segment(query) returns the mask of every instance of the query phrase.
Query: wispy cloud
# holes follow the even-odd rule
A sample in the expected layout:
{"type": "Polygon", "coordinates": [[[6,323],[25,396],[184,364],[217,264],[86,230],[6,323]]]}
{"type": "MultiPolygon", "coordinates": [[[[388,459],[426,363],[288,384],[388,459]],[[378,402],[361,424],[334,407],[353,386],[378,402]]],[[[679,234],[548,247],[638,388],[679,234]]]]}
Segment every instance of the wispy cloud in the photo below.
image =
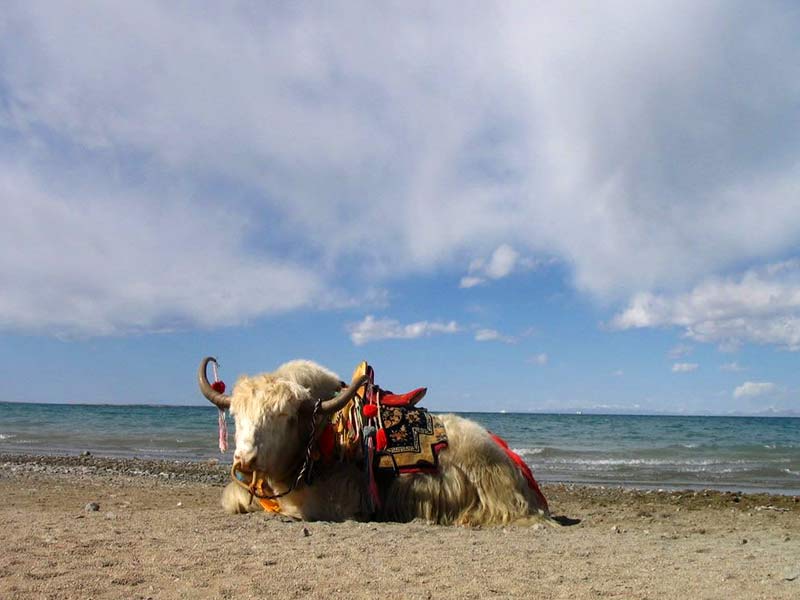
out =
{"type": "Polygon", "coordinates": [[[698,369],[699,365],[696,363],[674,363],[672,367],[672,372],[677,373],[685,373],[694,371],[698,369]]]}
{"type": "Polygon", "coordinates": [[[692,346],[685,344],[678,344],[669,350],[668,355],[669,358],[674,359],[682,358],[691,354],[693,350],[692,346]]]}
{"type": "Polygon", "coordinates": [[[740,372],[746,369],[737,363],[739,362],[734,361],[734,362],[725,363],[720,366],[720,370],[727,372],[740,372]]]}
{"type": "Polygon", "coordinates": [[[751,398],[771,394],[777,390],[777,385],[771,382],[754,382],[748,381],[735,388],[733,392],[733,397],[738,399],[741,398],[751,398]]]}
{"type": "Polygon", "coordinates": [[[458,324],[454,321],[445,322],[437,321],[422,321],[404,325],[395,319],[387,318],[376,319],[373,315],[367,315],[363,320],[357,323],[350,324],[347,328],[350,334],[351,341],[358,346],[371,342],[388,339],[414,339],[439,334],[452,334],[460,331],[458,324]]]}
{"type": "Polygon", "coordinates": [[[510,344],[514,344],[518,342],[518,339],[512,336],[504,335],[493,329],[478,329],[475,334],[475,340],[479,342],[484,342],[495,341],[510,344]]]}
{"type": "Polygon", "coordinates": [[[527,363],[538,366],[546,366],[549,362],[549,357],[547,353],[542,352],[534,355],[530,357],[526,360],[527,363]]]}

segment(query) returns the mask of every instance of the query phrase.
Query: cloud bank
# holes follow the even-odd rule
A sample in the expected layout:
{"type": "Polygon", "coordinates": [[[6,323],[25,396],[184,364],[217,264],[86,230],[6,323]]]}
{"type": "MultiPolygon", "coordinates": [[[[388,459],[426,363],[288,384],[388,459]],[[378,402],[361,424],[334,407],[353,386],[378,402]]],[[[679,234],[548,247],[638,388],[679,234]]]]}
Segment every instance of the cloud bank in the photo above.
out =
{"type": "Polygon", "coordinates": [[[800,260],[792,260],[749,270],[740,276],[723,278],[715,277],[707,279],[687,293],[674,295],[646,293],[637,294],[627,308],[613,319],[612,326],[619,329],[675,326],[684,328],[685,336],[696,341],[718,343],[727,347],[735,347],[745,342],[776,345],[792,351],[800,351],[800,260]]]}
{"type": "Polygon", "coordinates": [[[132,192],[118,202],[109,203],[103,194],[58,192],[43,187],[32,174],[0,165],[0,192],[5,220],[15,225],[0,240],[0,271],[6,284],[0,297],[0,327],[67,336],[115,335],[166,330],[182,326],[208,327],[238,323],[265,314],[311,305],[313,298],[320,294],[321,278],[306,267],[286,260],[243,255],[241,243],[249,224],[213,205],[191,210],[132,192]]]}
{"type": "Polygon", "coordinates": [[[637,293],[619,327],[678,324],[696,341],[743,340],[798,348],[800,327],[790,311],[752,319],[750,304],[709,317],[696,311],[685,320],[672,308],[685,290],[747,264],[777,262],[795,250],[800,233],[800,128],[788,128],[800,99],[800,17],[784,3],[608,2],[598,6],[518,3],[350,4],[333,9],[302,3],[264,8],[256,3],[204,7],[144,0],[126,4],[9,2],[0,21],[0,172],[4,218],[0,226],[0,276],[8,293],[0,305],[1,327],[92,335],[158,330],[186,323],[239,322],[277,311],[312,306],[318,289],[367,271],[379,282],[444,270],[457,273],[475,256],[489,257],[461,282],[467,285],[512,272],[518,256],[553,255],[565,263],[574,288],[604,302],[624,302],[637,293]]]}

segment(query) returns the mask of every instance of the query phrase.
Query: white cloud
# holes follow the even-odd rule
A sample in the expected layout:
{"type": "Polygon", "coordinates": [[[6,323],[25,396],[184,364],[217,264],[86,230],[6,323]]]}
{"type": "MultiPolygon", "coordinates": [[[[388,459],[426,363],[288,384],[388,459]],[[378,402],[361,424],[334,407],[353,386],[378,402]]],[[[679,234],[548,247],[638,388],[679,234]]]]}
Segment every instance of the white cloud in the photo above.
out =
{"type": "Polygon", "coordinates": [[[539,366],[546,366],[549,362],[549,357],[547,353],[539,353],[527,359],[527,363],[539,366]]]}
{"type": "Polygon", "coordinates": [[[469,276],[464,276],[460,281],[460,288],[470,288],[479,285],[485,281],[485,280],[479,277],[469,276]]]}
{"type": "Polygon", "coordinates": [[[692,346],[685,344],[678,344],[669,350],[668,355],[669,358],[674,359],[682,358],[691,354],[693,350],[692,346]]]}
{"type": "Polygon", "coordinates": [[[519,266],[532,267],[535,263],[529,259],[521,259],[519,253],[507,244],[502,244],[495,249],[488,260],[476,259],[471,262],[466,276],[462,277],[460,284],[460,288],[470,288],[484,283],[488,280],[497,280],[508,276],[519,266]]]}
{"type": "Polygon", "coordinates": [[[672,372],[678,373],[682,373],[691,372],[697,370],[699,365],[696,363],[675,363],[672,367],[672,372]]]}
{"type": "Polygon", "coordinates": [[[740,372],[746,370],[741,366],[737,362],[733,361],[735,362],[726,363],[720,366],[720,370],[727,372],[740,372]]]}
{"type": "Polygon", "coordinates": [[[800,347],[800,260],[792,260],[749,270],[739,277],[709,278],[686,294],[666,295],[643,293],[635,296],[626,310],[614,317],[611,325],[618,329],[677,326],[684,328],[685,336],[696,341],[720,344],[723,350],[734,349],[743,342],[776,345],[796,352],[800,347]]]}
{"type": "Polygon", "coordinates": [[[748,381],[735,388],[732,396],[737,399],[744,398],[751,398],[770,394],[776,391],[776,385],[771,382],[754,382],[748,381]]]}
{"type": "Polygon", "coordinates": [[[518,341],[516,337],[504,335],[493,329],[483,328],[476,331],[474,339],[479,342],[496,341],[508,344],[514,344],[518,341]]]}
{"type": "Polygon", "coordinates": [[[519,258],[519,253],[507,244],[503,244],[494,251],[488,263],[485,268],[485,273],[487,277],[494,279],[499,279],[508,276],[514,268],[519,258]]]}
{"type": "MultiPolygon", "coordinates": [[[[640,290],[677,290],[741,264],[768,261],[795,250],[800,232],[800,198],[797,175],[800,133],[786,128],[800,100],[797,22],[780,4],[605,2],[593,7],[540,3],[393,5],[352,3],[330,12],[311,6],[195,9],[189,5],[148,1],[115,4],[88,1],[79,3],[9,3],[0,26],[0,164],[27,173],[31,182],[8,178],[3,205],[24,203],[32,187],[44,213],[79,215],[85,191],[102,195],[89,203],[90,222],[127,246],[106,252],[102,269],[85,253],[76,253],[70,270],[59,271],[76,244],[49,218],[40,225],[41,253],[61,260],[19,261],[0,270],[3,289],[17,299],[0,308],[0,323],[36,330],[76,329],[88,334],[157,328],[205,318],[200,299],[214,297],[224,320],[239,321],[272,311],[308,306],[319,290],[347,276],[369,274],[377,287],[394,278],[447,269],[455,273],[466,258],[505,246],[520,256],[555,255],[569,267],[575,287],[596,297],[618,301],[640,290]],[[212,285],[197,266],[198,245],[214,252],[228,285],[212,285]],[[188,282],[144,267],[149,259],[186,272],[188,282]],[[57,281],[46,303],[29,302],[50,279],[57,281]],[[136,292],[116,289],[131,269],[136,292]],[[178,239],[151,241],[175,228],[178,239]]],[[[467,286],[518,269],[520,259],[501,255],[461,281],[467,286]]],[[[21,210],[4,210],[0,238],[27,242],[13,231],[27,226],[21,210]]],[[[731,332],[694,328],[695,339],[713,339],[731,332]]],[[[794,336],[766,331],[764,337],[790,347],[794,336]]],[[[103,234],[79,228],[89,247],[103,234]]]]}
{"type": "Polygon", "coordinates": [[[231,215],[211,204],[189,212],[163,198],[151,199],[146,194],[130,192],[120,203],[109,203],[100,190],[88,189],[79,195],[65,194],[56,196],[28,172],[0,164],[0,204],[5,223],[13,223],[15,227],[4,227],[0,239],[0,270],[6,283],[0,296],[0,328],[47,333],[64,336],[117,335],[192,326],[207,327],[234,324],[265,314],[313,304],[323,288],[319,276],[299,265],[274,259],[258,259],[245,255],[241,240],[249,226],[237,215],[231,215]]]}
{"type": "Polygon", "coordinates": [[[422,321],[404,325],[395,319],[385,318],[377,319],[371,315],[367,315],[363,320],[357,323],[349,324],[348,329],[351,340],[354,344],[359,346],[370,342],[388,339],[413,339],[430,336],[436,334],[451,334],[459,332],[460,328],[455,321],[444,322],[434,321],[436,322],[422,321]]]}

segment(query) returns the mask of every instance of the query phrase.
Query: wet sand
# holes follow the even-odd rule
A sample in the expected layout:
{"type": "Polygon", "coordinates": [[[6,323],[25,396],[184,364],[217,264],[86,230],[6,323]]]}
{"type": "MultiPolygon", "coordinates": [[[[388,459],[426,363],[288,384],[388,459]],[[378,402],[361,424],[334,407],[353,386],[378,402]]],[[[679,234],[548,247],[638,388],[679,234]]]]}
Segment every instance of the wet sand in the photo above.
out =
{"type": "Polygon", "coordinates": [[[581,521],[563,528],[510,526],[487,528],[440,527],[423,523],[303,523],[262,513],[234,516],[223,514],[217,502],[228,475],[224,467],[214,463],[167,462],[87,457],[33,457],[0,455],[0,598],[620,598],[800,598],[800,497],[694,491],[648,491],[552,484],[543,486],[554,514],[581,521]]]}

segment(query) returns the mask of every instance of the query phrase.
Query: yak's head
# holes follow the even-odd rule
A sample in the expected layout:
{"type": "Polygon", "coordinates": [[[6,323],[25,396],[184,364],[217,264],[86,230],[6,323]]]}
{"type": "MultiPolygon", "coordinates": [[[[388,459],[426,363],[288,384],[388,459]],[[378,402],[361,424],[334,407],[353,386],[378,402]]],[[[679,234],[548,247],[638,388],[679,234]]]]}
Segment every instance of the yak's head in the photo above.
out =
{"type": "Polygon", "coordinates": [[[234,463],[238,462],[244,470],[266,472],[274,481],[285,481],[298,471],[311,435],[315,404],[320,399],[315,430],[320,433],[322,419],[344,406],[363,383],[363,379],[356,380],[347,388],[334,373],[310,361],[297,360],[284,364],[274,372],[250,377],[244,376],[238,380],[231,395],[222,394],[212,389],[206,375],[207,364],[215,359],[208,357],[202,361],[198,374],[199,385],[206,398],[223,410],[229,408],[236,424],[234,463]]]}

